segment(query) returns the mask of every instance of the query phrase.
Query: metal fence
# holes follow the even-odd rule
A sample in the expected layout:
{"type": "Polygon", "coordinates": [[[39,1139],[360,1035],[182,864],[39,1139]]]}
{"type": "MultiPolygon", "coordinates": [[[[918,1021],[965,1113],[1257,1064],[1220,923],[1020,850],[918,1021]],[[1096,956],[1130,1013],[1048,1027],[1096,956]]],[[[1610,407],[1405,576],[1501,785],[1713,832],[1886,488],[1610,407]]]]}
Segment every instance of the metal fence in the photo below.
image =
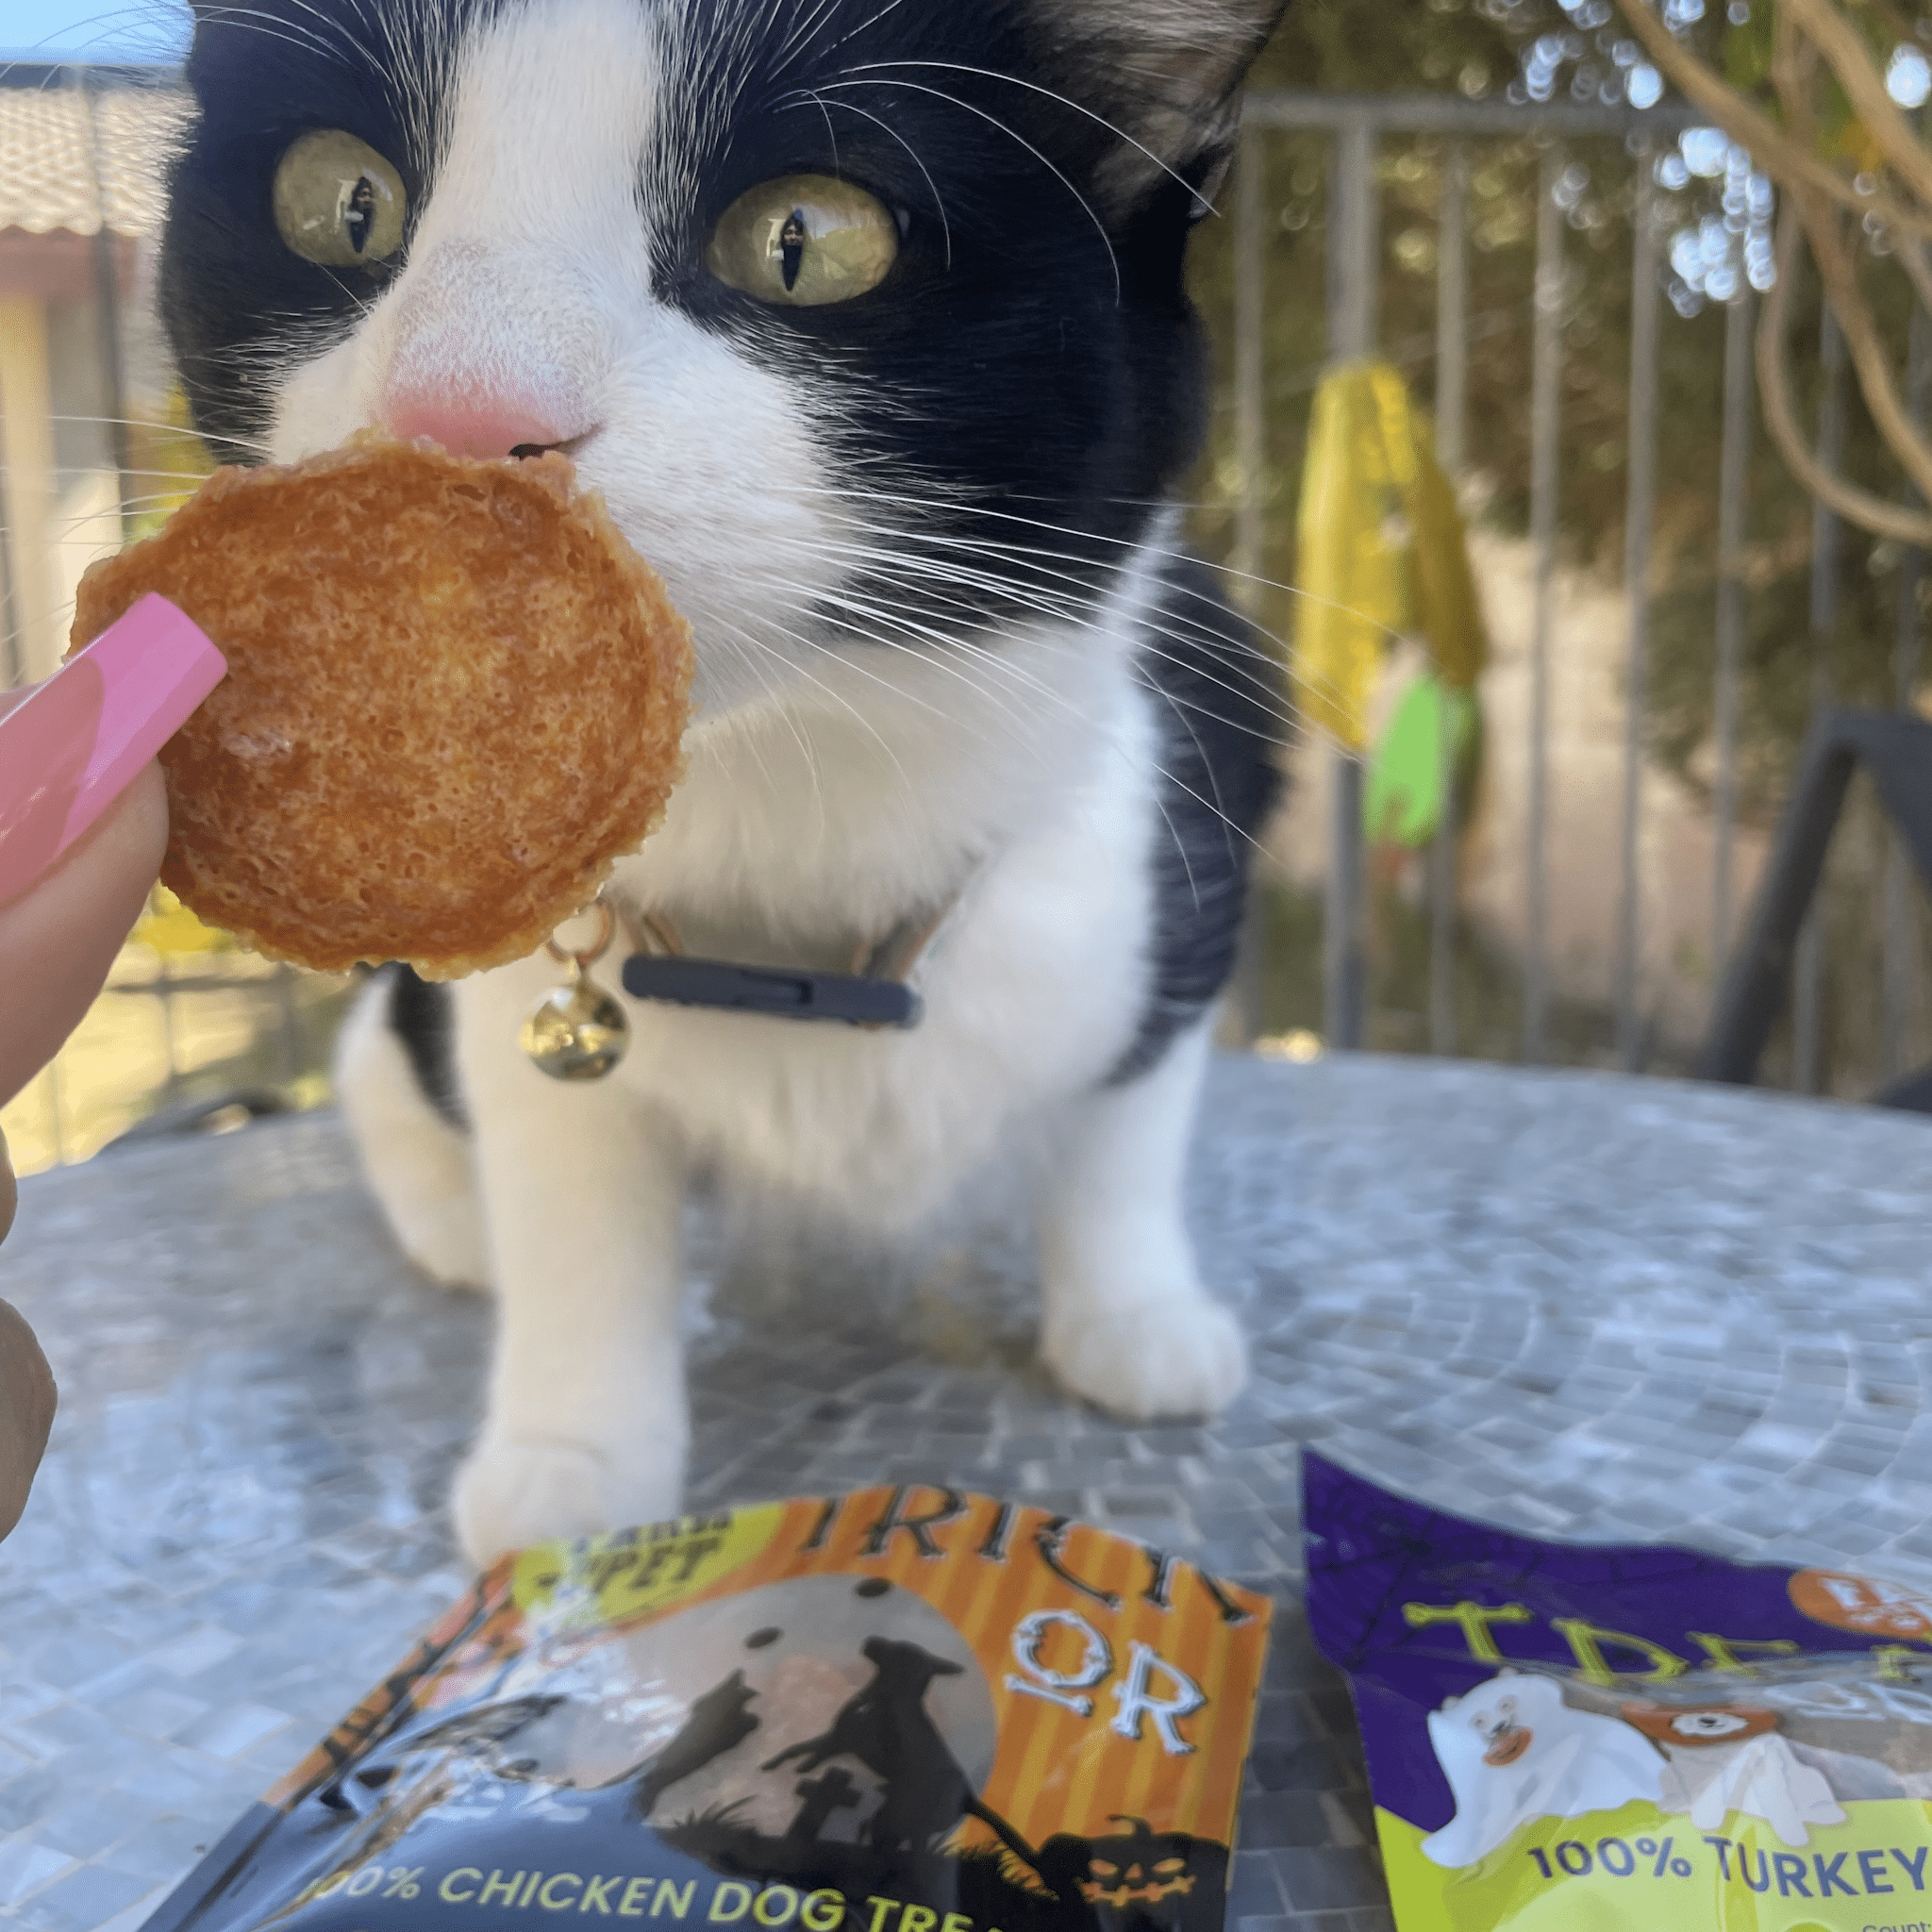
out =
{"type": "MultiPolygon", "coordinates": [[[[1271,543],[1268,448],[1284,408],[1269,368],[1268,265],[1276,223],[1264,184],[1274,149],[1290,140],[1325,151],[1325,357],[1340,361],[1382,353],[1377,303],[1384,260],[1379,178],[1394,153],[1426,145],[1437,172],[1434,342],[1410,345],[1409,360],[1430,363],[1439,455],[1453,476],[1466,465],[1472,347],[1470,187],[1473,158],[1494,143],[1540,143],[1532,267],[1520,297],[1529,311],[1527,541],[1533,583],[1522,820],[1519,1058],[1532,1064],[1551,1059],[1551,804],[1566,774],[1552,761],[1552,659],[1566,644],[1557,622],[1565,248],[1570,242],[1568,142],[1618,143],[1626,172],[1630,313],[1624,498],[1622,779],[1606,948],[1612,961],[1607,1062],[1636,1072],[1655,1063],[1646,1013],[1643,839],[1646,788],[1657,782],[1646,748],[1660,373],[1672,351],[1664,179],[1683,176],[1679,144],[1709,140],[1682,107],[1516,106],[1441,95],[1347,96],[1275,92],[1250,96],[1234,193],[1232,566],[1241,582],[1263,580],[1271,543]]],[[[1709,816],[1708,980],[1715,986],[1740,925],[1739,726],[1746,615],[1745,548],[1755,405],[1753,353],[1757,295],[1742,274],[1725,287],[1719,461],[1709,816]]],[[[1341,749],[1303,750],[1299,772],[1328,788],[1328,848],[1322,872],[1322,1033],[1334,1048],[1368,1043],[1374,1007],[1363,941],[1366,893],[1361,758],[1341,749]]],[[[1458,1052],[1456,989],[1459,824],[1445,815],[1426,867],[1428,946],[1426,1045],[1439,1055],[1458,1052]]],[[[1895,842],[1885,866],[1883,941],[1884,1074],[1903,1073],[1922,946],[1911,875],[1895,842]]],[[[1813,512],[1810,580],[1814,703],[1832,697],[1829,648],[1849,545],[1865,542],[1822,508],[1813,512]]],[[[1796,967],[1790,1061],[1792,1085],[1815,1092],[1826,1084],[1820,1007],[1826,958],[1821,923],[1813,918],[1796,967]]],[[[1919,682],[1921,557],[1896,559],[1900,584],[1893,699],[1909,708],[1919,682]]],[[[1825,322],[1819,441],[1827,458],[1843,448],[1849,401],[1842,343],[1825,322]]],[[[1914,327],[1916,388],[1923,405],[1927,382],[1923,319],[1914,327]]],[[[1761,236],[1768,209],[1758,206],[1743,226],[1761,236]]]]}
{"type": "Polygon", "coordinates": [[[138,940],[125,947],[104,991],[71,1042],[47,1070],[4,1110],[4,1126],[15,1164],[25,1173],[86,1158],[125,1137],[145,1138],[158,1131],[224,1129],[266,1113],[318,1104],[328,1096],[326,1067],[336,1020],[348,982],[272,965],[249,954],[233,951],[190,958],[173,958],[138,940]]]}

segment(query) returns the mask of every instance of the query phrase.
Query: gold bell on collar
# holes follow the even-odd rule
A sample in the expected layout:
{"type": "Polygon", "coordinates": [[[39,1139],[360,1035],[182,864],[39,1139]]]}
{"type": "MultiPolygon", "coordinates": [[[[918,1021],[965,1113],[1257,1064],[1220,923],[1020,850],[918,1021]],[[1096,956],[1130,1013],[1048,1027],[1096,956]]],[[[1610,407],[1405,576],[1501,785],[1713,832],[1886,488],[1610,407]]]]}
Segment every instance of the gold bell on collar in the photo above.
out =
{"type": "Polygon", "coordinates": [[[568,969],[568,981],[545,995],[523,1025],[519,1041],[529,1059],[544,1074],[562,1082],[589,1082],[603,1079],[622,1062],[630,1043],[630,1024],[622,1005],[590,977],[591,969],[609,950],[618,925],[611,908],[600,898],[595,908],[603,923],[595,946],[580,953],[560,948],[554,938],[546,943],[551,956],[568,969]]]}

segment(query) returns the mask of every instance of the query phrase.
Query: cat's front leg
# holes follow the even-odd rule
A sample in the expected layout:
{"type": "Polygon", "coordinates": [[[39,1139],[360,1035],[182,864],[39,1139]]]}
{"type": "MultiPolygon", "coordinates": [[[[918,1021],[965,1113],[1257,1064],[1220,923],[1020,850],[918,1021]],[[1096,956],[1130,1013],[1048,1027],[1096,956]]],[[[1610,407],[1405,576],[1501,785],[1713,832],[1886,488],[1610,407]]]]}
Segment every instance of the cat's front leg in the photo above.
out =
{"type": "Polygon", "coordinates": [[[1189,1139],[1208,1048],[1208,1021],[1178,1040],[1153,1072],[1124,1086],[1104,1089],[1078,1102],[1069,1115],[1041,1204],[1042,1357],[1067,1390],[1113,1413],[1135,1420],[1215,1415],[1237,1396],[1246,1378],[1246,1353],[1239,1324],[1203,1289],[1183,1216],[1182,1191],[1189,1139]]]}
{"type": "Polygon", "coordinates": [[[549,1539],[602,1532],[677,1514],[689,1438],[680,1335],[682,1157],[674,1132],[617,1080],[573,1086],[549,1081],[514,1050],[514,1020],[529,1002],[484,995],[464,1018],[465,1069],[475,1124],[477,1168],[499,1318],[485,1421],[455,1487],[454,1510],[464,1551],[480,1565],[505,1550],[549,1539]]]}
{"type": "Polygon", "coordinates": [[[469,1140],[455,1119],[458,1098],[448,1087],[432,1096],[416,1059],[440,1075],[449,1071],[435,1050],[444,1046],[449,988],[412,982],[413,1008],[399,1010],[397,968],[377,974],[362,989],[339,1036],[335,1065],[335,1091],[370,1188],[400,1246],[410,1261],[440,1285],[481,1289],[489,1281],[469,1140]],[[408,1022],[416,1023],[414,1060],[403,1031],[408,1022]]]}

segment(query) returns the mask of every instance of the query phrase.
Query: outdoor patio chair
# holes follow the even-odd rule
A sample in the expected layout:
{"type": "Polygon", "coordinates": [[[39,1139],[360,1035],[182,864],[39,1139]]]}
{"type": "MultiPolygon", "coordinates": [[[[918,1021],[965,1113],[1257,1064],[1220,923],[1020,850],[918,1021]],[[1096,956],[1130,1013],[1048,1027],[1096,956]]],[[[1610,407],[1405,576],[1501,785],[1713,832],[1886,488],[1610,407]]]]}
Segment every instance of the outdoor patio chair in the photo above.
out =
{"type": "MultiPolygon", "coordinates": [[[[1724,974],[1697,1070],[1700,1078],[1732,1085],[1755,1085],[1762,1054],[1788,999],[1793,958],[1801,930],[1814,900],[1855,770],[1862,763],[1873,781],[1882,808],[1902,837],[1922,878],[1932,888],[1932,724],[1907,714],[1832,708],[1816,718],[1801,750],[1796,774],[1757,895],[1748,927],[1724,974]]],[[[1873,1097],[1877,1105],[1932,1113],[1932,1065],[1897,1079],[1873,1097]]]]}

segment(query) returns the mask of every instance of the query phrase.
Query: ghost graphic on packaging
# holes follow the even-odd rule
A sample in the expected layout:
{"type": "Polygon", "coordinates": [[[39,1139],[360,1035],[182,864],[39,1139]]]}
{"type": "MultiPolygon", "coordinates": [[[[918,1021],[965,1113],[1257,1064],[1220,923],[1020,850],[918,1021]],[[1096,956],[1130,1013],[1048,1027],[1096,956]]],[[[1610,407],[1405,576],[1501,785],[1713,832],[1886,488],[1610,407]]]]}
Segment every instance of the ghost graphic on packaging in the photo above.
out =
{"type": "Polygon", "coordinates": [[[1569,1707],[1554,1679],[1507,1671],[1460,1698],[1452,1698],[1427,1719],[1431,1741],[1457,1805],[1453,1820],[1421,1843],[1426,1857],[1441,1867],[1459,1868],[1476,1863],[1506,1841],[1522,1824],[1540,1818],[1567,1818],[1617,1809],[1633,1801],[1658,1802],[1665,1759],[1646,1738],[1618,1719],[1569,1707]]]}
{"type": "Polygon", "coordinates": [[[1662,1809],[1674,1814],[1687,1813],[1700,1831],[1715,1831],[1732,1811],[1764,1821],[1786,1845],[1807,1845],[1810,1826],[1842,1824],[1846,1816],[1824,1771],[1803,1760],[1780,1732],[1777,1712],[1757,1705],[1674,1707],[1640,1701],[1623,1706],[1625,1720],[1657,1742],[1669,1759],[1662,1780],[1662,1809]]]}

